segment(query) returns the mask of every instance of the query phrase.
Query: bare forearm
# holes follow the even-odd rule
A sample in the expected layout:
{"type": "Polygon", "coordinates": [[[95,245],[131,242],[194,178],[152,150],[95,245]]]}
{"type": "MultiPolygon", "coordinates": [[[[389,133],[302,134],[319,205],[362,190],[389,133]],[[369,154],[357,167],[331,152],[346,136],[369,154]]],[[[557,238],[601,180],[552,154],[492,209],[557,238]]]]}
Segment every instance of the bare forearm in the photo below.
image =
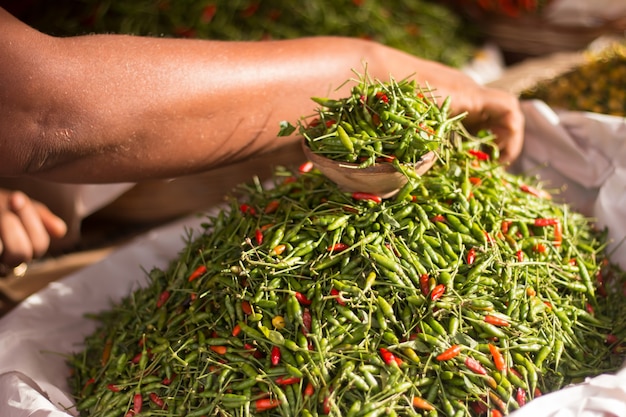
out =
{"type": "Polygon", "coordinates": [[[14,165],[5,164],[0,174],[41,176],[62,181],[123,181],[185,174],[233,162],[274,148],[288,139],[276,137],[281,119],[294,121],[301,116],[311,114],[315,108],[310,96],[346,94],[335,89],[367,63],[369,75],[384,80],[391,75],[398,79],[415,73],[419,82],[434,85],[444,96],[466,88],[468,79],[459,72],[370,42],[339,38],[316,38],[287,41],[241,43],[104,35],[57,39],[25,30],[22,36],[13,35],[12,41],[29,43],[30,53],[23,49],[11,49],[0,42],[0,47],[13,54],[13,68],[5,79],[0,105],[14,117],[0,116],[0,126],[11,132],[10,143],[0,137],[1,146],[24,146],[14,165]]]}

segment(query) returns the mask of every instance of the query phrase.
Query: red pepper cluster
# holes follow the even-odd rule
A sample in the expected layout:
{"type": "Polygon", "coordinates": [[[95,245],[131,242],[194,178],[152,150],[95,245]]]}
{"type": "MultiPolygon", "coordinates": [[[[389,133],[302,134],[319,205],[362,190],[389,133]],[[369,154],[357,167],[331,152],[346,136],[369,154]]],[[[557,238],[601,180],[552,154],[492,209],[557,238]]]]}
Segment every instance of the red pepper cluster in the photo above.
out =
{"type": "Polygon", "coordinates": [[[552,0],[459,0],[456,2],[460,8],[472,7],[476,8],[485,13],[496,14],[517,18],[523,15],[534,14],[539,14],[552,0]]]}

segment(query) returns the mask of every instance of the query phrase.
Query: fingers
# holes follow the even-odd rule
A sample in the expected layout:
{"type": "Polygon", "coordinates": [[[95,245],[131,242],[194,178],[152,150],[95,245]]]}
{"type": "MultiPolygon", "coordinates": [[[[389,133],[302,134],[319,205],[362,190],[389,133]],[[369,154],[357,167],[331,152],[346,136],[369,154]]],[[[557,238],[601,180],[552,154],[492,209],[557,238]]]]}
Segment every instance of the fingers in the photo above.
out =
{"type": "MultiPolygon", "coordinates": [[[[33,243],[30,238],[19,217],[14,212],[6,211],[0,215],[0,239],[2,242],[2,253],[0,260],[5,266],[12,268],[23,262],[29,261],[33,259],[34,253],[33,243]]],[[[40,247],[47,244],[44,237],[44,242],[39,242],[38,245],[40,247]]]]}
{"type": "Polygon", "coordinates": [[[515,160],[520,154],[523,146],[524,118],[520,106],[519,100],[514,96],[504,91],[485,87],[479,96],[479,102],[476,106],[481,110],[473,113],[469,113],[465,121],[468,128],[475,132],[481,129],[489,129],[496,137],[496,142],[500,149],[500,161],[504,163],[509,163],[515,160]]]}
{"type": "Polygon", "coordinates": [[[51,238],[59,238],[64,236],[67,230],[65,223],[42,204],[30,199],[23,193],[18,191],[8,194],[6,207],[0,210],[0,246],[1,252],[0,261],[7,266],[12,267],[44,255],[48,250],[51,238]]]}
{"type": "Polygon", "coordinates": [[[66,234],[68,229],[66,224],[61,218],[57,216],[53,213],[44,205],[38,202],[33,202],[36,210],[39,216],[44,227],[51,238],[56,239],[63,238],[66,234]]]}

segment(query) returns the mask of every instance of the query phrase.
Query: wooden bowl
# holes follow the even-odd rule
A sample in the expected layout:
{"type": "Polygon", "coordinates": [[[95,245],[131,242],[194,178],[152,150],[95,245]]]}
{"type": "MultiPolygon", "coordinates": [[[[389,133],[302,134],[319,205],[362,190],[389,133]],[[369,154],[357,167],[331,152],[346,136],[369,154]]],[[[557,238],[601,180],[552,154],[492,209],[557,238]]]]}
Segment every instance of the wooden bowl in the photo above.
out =
{"type": "MultiPolygon", "coordinates": [[[[313,152],[304,140],[302,146],[304,153],[308,160],[312,162],[314,166],[343,190],[347,192],[365,192],[374,194],[384,198],[389,198],[393,196],[405,185],[408,180],[406,176],[400,172],[391,163],[380,163],[364,168],[359,168],[358,164],[336,161],[313,152]]],[[[432,151],[423,155],[415,165],[414,170],[417,175],[422,175],[430,169],[436,160],[436,154],[432,151]]]]}

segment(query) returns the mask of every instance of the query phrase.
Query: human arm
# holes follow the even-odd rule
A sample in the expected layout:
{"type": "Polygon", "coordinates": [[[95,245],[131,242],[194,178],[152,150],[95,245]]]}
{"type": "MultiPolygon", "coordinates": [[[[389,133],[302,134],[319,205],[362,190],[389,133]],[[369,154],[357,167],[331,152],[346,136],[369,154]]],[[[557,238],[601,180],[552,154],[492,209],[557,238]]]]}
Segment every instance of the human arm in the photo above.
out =
{"type": "Polygon", "coordinates": [[[51,240],[63,238],[67,231],[67,227],[63,220],[55,215],[42,203],[32,199],[22,192],[0,189],[0,264],[7,267],[14,267],[23,262],[27,262],[44,255],[50,246],[51,240]]]}
{"type": "Polygon", "coordinates": [[[233,42],[110,35],[94,35],[63,38],[50,37],[31,29],[0,9],[0,102],[0,175],[25,175],[67,182],[95,182],[134,181],[188,174],[238,161],[281,146],[288,138],[276,138],[280,120],[294,121],[313,112],[312,96],[342,96],[348,90],[335,90],[366,63],[370,77],[385,80],[391,75],[398,80],[414,73],[418,83],[435,87],[439,96],[452,96],[452,111],[469,111],[468,121],[488,121],[508,147],[511,157],[516,156],[521,145],[522,117],[516,99],[503,92],[482,87],[457,70],[365,40],[323,37],[281,41],[233,42]]]}

